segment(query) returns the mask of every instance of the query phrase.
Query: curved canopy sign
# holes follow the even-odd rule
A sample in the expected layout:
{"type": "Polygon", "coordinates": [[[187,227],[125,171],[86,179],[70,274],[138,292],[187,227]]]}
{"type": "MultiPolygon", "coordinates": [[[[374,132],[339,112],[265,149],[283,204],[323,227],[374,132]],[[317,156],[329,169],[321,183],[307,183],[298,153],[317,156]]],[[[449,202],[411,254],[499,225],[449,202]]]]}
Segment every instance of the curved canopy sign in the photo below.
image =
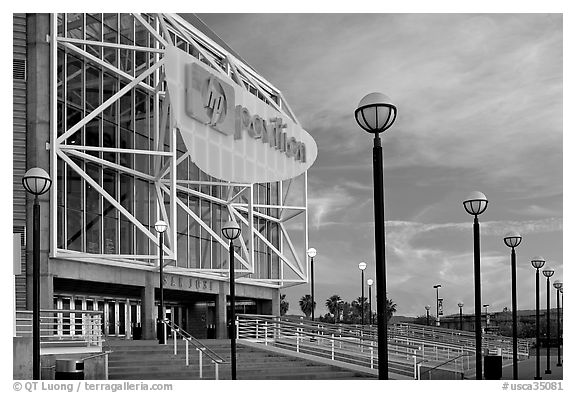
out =
{"type": "Polygon", "coordinates": [[[308,169],[317,158],[317,147],[314,139],[288,116],[265,103],[238,85],[229,77],[211,68],[192,56],[175,47],[169,47],[165,53],[166,75],[172,114],[192,159],[201,170],[212,176],[225,181],[249,183],[272,182],[296,177],[308,169]]]}

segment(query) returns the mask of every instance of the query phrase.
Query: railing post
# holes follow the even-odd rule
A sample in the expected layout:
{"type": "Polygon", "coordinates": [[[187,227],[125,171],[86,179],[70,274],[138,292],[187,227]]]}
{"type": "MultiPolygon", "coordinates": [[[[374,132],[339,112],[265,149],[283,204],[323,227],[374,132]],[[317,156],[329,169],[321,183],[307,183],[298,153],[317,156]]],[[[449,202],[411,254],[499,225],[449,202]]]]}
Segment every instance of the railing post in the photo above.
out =
{"type": "Polygon", "coordinates": [[[420,380],[421,378],[421,364],[420,362],[417,366],[417,379],[420,380]]]}
{"type": "Polygon", "coordinates": [[[258,339],[259,337],[259,322],[261,321],[257,320],[255,321],[256,323],[256,335],[255,333],[256,337],[254,338],[258,339]]]}
{"type": "Polygon", "coordinates": [[[172,331],[173,338],[174,344],[174,354],[177,355],[177,342],[176,331],[175,329],[171,329],[172,331]]]}
{"type": "Polygon", "coordinates": [[[331,351],[331,359],[334,360],[335,360],[335,354],[334,351],[335,353],[334,343],[335,345],[334,338],[334,334],[332,334],[331,351]]]}
{"type": "Polygon", "coordinates": [[[189,353],[188,340],[187,340],[183,338],[183,339],[185,342],[185,352],[186,362],[186,366],[189,366],[189,353]]]}
{"type": "Polygon", "coordinates": [[[296,336],[296,352],[299,352],[299,339],[300,335],[297,329],[296,336]]]}
{"type": "Polygon", "coordinates": [[[202,350],[198,349],[197,348],[199,355],[199,378],[202,379],[203,377],[203,365],[202,350]]]}
{"type": "Polygon", "coordinates": [[[372,344],[370,348],[370,368],[373,369],[374,367],[374,359],[373,348],[374,350],[373,345],[373,341],[372,344]]]}
{"type": "Polygon", "coordinates": [[[168,342],[167,341],[167,325],[163,319],[162,323],[163,328],[162,331],[163,329],[164,343],[168,342]]]}
{"type": "Polygon", "coordinates": [[[219,380],[219,364],[218,362],[214,362],[215,368],[215,380],[219,380]]]}
{"type": "Polygon", "coordinates": [[[264,337],[265,345],[267,346],[268,343],[267,342],[268,331],[267,330],[267,322],[265,322],[264,329],[264,337]]]}
{"type": "Polygon", "coordinates": [[[238,316],[237,316],[235,321],[232,322],[235,324],[234,328],[235,326],[236,339],[239,339],[239,321],[238,316]]]}

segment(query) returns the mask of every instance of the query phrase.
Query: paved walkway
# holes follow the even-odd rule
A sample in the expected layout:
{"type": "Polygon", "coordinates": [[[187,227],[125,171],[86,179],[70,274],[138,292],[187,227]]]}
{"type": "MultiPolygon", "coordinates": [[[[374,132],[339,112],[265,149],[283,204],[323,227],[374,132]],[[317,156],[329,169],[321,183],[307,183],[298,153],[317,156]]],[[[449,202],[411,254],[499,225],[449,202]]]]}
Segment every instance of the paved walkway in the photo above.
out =
{"type": "MultiPolygon", "coordinates": [[[[546,348],[542,348],[540,351],[540,375],[543,380],[563,380],[563,367],[557,367],[557,348],[551,348],[550,353],[550,366],[551,374],[545,374],[546,367],[547,365],[546,348]]],[[[519,380],[533,380],[536,375],[536,352],[533,348],[530,353],[530,359],[518,362],[518,374],[519,380]]],[[[502,374],[502,380],[513,380],[513,369],[512,364],[503,367],[502,374]]],[[[563,355],[561,359],[563,363],[563,355]]]]}

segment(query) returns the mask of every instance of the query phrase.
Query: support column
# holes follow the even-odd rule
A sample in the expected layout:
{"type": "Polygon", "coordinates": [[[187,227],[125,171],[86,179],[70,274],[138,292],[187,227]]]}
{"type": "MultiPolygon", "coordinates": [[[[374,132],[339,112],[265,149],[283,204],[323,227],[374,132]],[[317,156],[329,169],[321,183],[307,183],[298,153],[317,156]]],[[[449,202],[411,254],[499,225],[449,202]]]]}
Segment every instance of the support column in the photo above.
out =
{"type": "Polygon", "coordinates": [[[272,291],[272,307],[271,314],[275,316],[280,316],[280,290],[278,289],[272,291]]]}
{"type": "Polygon", "coordinates": [[[156,330],[155,332],[156,325],[157,311],[154,305],[155,301],[155,293],[154,279],[156,275],[152,272],[146,273],[145,286],[141,291],[141,313],[142,335],[142,339],[148,340],[152,340],[156,339],[156,330]]]}
{"type": "Polygon", "coordinates": [[[215,316],[216,338],[220,339],[224,339],[228,338],[227,323],[227,294],[229,290],[227,283],[221,282],[219,284],[219,291],[216,297],[215,308],[215,316]]]}
{"type": "MultiPolygon", "coordinates": [[[[39,167],[47,171],[50,175],[54,176],[50,167],[50,154],[45,145],[50,141],[50,44],[46,37],[50,35],[50,14],[28,13],[26,17],[27,41],[27,97],[26,164],[26,168],[39,167]]],[[[39,196],[40,213],[40,309],[53,309],[53,282],[49,264],[50,230],[50,209],[49,198],[50,192],[39,196]]],[[[27,216],[27,236],[26,243],[27,265],[26,271],[27,277],[27,308],[32,309],[32,211],[34,199],[32,195],[27,194],[26,198],[27,216]]]]}

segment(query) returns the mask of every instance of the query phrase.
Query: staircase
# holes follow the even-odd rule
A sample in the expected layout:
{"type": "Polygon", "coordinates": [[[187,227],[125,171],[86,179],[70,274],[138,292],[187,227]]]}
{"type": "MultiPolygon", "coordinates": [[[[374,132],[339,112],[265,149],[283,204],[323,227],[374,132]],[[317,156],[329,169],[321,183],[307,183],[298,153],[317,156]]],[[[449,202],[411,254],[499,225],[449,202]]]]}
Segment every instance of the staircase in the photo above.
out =
{"type": "MultiPolygon", "coordinates": [[[[167,345],[160,345],[154,340],[111,340],[107,342],[113,352],[109,355],[108,370],[110,380],[192,380],[200,379],[199,354],[193,347],[189,345],[189,366],[185,366],[185,346],[183,342],[177,342],[177,355],[174,355],[174,345],[172,340],[168,340],[167,345]]],[[[375,377],[341,368],[312,361],[288,356],[237,344],[237,379],[252,380],[282,379],[295,380],[315,379],[324,380],[371,378],[375,377]]],[[[231,379],[230,358],[230,340],[202,340],[206,345],[228,362],[219,366],[219,379],[231,379]]],[[[203,379],[215,379],[215,368],[209,358],[203,356],[203,379]]]]}

